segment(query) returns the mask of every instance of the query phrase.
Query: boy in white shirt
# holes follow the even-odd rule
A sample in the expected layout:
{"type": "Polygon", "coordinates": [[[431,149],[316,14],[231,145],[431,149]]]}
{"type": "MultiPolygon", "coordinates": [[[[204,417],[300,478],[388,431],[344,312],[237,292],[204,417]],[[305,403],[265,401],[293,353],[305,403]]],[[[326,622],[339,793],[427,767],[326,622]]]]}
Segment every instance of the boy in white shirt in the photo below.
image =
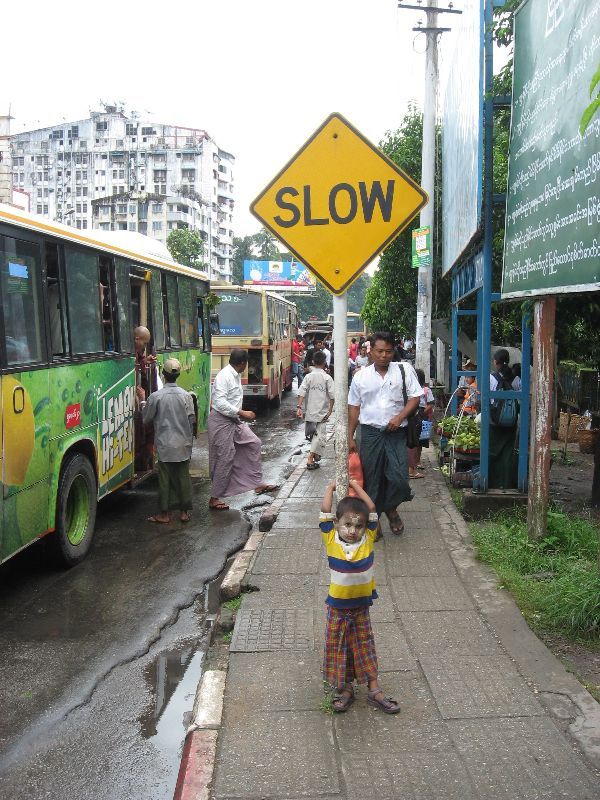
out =
{"type": "Polygon", "coordinates": [[[313,369],[304,379],[298,392],[297,411],[297,416],[300,420],[303,416],[302,404],[306,396],[306,407],[304,415],[306,424],[305,428],[306,438],[311,441],[310,450],[307,461],[307,470],[318,469],[322,451],[326,443],[326,423],[330,416],[334,403],[335,396],[333,379],[324,370],[326,363],[326,354],[321,351],[314,354],[313,361],[313,369]]]}

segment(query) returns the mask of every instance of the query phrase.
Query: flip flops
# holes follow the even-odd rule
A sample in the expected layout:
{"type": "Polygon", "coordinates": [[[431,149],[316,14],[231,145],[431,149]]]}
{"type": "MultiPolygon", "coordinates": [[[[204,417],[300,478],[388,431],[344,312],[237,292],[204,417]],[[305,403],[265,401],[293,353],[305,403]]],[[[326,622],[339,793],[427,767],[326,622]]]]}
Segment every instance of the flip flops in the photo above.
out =
{"type": "Polygon", "coordinates": [[[319,464],[315,462],[310,462],[312,463],[307,463],[306,468],[306,469],[310,471],[315,470],[320,468],[319,464]]]}
{"type": "Polygon", "coordinates": [[[260,486],[253,491],[258,495],[274,491],[280,488],[280,486],[276,484],[270,484],[266,485],[260,486]]]}
{"type": "Polygon", "coordinates": [[[229,505],[223,502],[217,502],[219,503],[211,504],[209,502],[209,509],[217,511],[224,511],[229,509],[229,505]]]}

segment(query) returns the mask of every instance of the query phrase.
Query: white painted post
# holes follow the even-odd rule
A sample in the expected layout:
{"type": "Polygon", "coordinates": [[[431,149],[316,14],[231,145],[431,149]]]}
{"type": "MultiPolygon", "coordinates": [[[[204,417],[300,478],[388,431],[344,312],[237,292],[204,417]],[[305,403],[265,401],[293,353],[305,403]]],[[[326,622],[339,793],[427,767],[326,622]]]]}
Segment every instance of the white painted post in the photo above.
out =
{"type": "MultiPolygon", "coordinates": [[[[436,109],[438,89],[438,48],[437,39],[439,35],[437,31],[426,32],[426,44],[425,89],[423,109],[423,129],[421,186],[429,194],[429,202],[422,210],[420,216],[420,225],[430,227],[433,252],[434,219],[435,167],[436,146],[435,142],[436,126],[436,109]]],[[[415,348],[415,366],[424,370],[426,382],[430,381],[430,367],[432,288],[432,266],[418,268],[417,304],[415,348]]],[[[426,8],[427,16],[427,27],[437,28],[437,0],[430,0],[426,8]]]]}
{"type": "Polygon", "coordinates": [[[338,501],[348,494],[348,416],[347,412],[348,382],[347,325],[347,295],[345,291],[341,296],[333,296],[334,327],[333,331],[334,351],[335,418],[335,451],[337,495],[338,501]]]}

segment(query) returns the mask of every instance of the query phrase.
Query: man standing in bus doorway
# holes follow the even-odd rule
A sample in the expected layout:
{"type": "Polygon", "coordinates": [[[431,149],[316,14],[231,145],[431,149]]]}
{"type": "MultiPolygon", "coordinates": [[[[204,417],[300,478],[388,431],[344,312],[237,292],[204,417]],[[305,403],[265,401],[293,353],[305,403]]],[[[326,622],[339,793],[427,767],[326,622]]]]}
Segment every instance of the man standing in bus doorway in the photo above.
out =
{"type": "Polygon", "coordinates": [[[248,351],[235,347],[231,352],[228,365],[221,369],[214,380],[212,391],[211,410],[208,419],[209,469],[212,485],[209,508],[220,511],[230,507],[219,498],[240,494],[253,489],[256,494],[275,490],[279,486],[262,483],[261,441],[245,423],[255,420],[254,412],[242,409],[243,397],[241,374],[247,369],[248,351]]]}
{"type": "Polygon", "coordinates": [[[152,424],[145,425],[142,420],[142,416],[140,404],[158,389],[156,358],[152,353],[145,353],[151,339],[151,332],[144,326],[139,326],[134,329],[136,395],[137,407],[134,416],[135,440],[136,444],[135,463],[136,472],[147,472],[153,468],[154,443],[154,434],[152,424]]]}
{"type": "Polygon", "coordinates": [[[291,365],[292,371],[292,382],[295,376],[299,387],[302,381],[303,376],[303,372],[304,348],[305,350],[303,339],[301,334],[297,334],[295,338],[292,342],[292,361],[291,365]]]}
{"type": "Polygon", "coordinates": [[[181,522],[189,522],[192,505],[192,490],[189,469],[192,451],[195,417],[193,400],[190,394],[175,384],[182,370],[178,359],[170,358],[163,363],[163,375],[165,383],[162,389],[151,394],[148,401],[141,401],[144,424],[153,423],[155,434],[158,459],[159,501],[159,513],[147,518],[149,522],[165,524],[170,522],[170,510],[179,509],[181,522]]]}
{"type": "Polygon", "coordinates": [[[404,524],[399,515],[397,507],[400,503],[413,499],[408,479],[408,463],[406,439],[407,418],[418,408],[422,390],[413,367],[409,364],[394,362],[394,339],[390,333],[375,333],[371,352],[373,363],[355,373],[349,392],[348,403],[348,446],[350,452],[357,450],[354,436],[360,420],[360,455],[365,478],[365,490],[375,503],[378,514],[386,513],[393,534],[400,535],[404,529],[404,524]],[[405,391],[407,399],[405,404],[404,397],[405,391]]]}

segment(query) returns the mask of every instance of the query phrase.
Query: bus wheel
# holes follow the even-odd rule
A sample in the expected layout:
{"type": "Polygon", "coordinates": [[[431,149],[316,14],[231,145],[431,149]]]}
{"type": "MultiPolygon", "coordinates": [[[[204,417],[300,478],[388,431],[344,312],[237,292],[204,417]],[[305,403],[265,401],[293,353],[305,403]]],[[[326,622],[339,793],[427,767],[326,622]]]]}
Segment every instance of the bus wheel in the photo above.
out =
{"type": "Polygon", "coordinates": [[[97,489],[95,472],[88,458],[81,454],[77,453],[66,457],[61,472],[57,501],[55,543],[57,554],[65,565],[74,566],[83,560],[91,547],[95,523],[97,503],[97,489]]]}
{"type": "Polygon", "coordinates": [[[279,408],[281,404],[283,393],[283,376],[281,372],[279,376],[278,389],[278,394],[271,399],[270,404],[272,408],[279,408]]]}

